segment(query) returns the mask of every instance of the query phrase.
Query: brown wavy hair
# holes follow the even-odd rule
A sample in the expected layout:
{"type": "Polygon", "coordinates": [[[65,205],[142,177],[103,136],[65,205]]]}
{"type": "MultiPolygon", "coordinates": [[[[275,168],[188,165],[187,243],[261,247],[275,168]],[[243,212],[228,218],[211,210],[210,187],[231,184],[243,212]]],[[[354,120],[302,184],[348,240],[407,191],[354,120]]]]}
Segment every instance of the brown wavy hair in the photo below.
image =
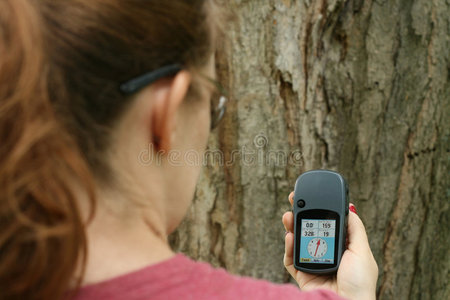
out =
{"type": "Polygon", "coordinates": [[[73,187],[82,186],[89,199],[90,219],[94,215],[96,183],[111,180],[112,175],[104,154],[109,144],[110,133],[114,123],[133,101],[122,95],[118,88],[121,83],[136,76],[165,65],[176,63],[192,70],[205,64],[213,48],[213,32],[219,29],[211,16],[211,0],[68,0],[62,1],[46,0],[1,0],[0,5],[0,269],[0,299],[59,299],[65,296],[70,286],[79,287],[82,277],[77,277],[79,265],[82,275],[86,261],[87,243],[85,230],[86,222],[82,217],[73,187]]]}

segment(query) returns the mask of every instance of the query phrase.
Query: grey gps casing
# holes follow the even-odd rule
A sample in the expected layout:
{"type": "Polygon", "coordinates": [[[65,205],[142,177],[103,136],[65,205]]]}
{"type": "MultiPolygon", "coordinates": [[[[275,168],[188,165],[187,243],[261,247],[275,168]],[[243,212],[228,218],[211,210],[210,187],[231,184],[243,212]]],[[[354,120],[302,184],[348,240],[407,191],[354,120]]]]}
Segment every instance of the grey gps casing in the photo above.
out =
{"type": "Polygon", "coordinates": [[[348,202],[348,186],[345,179],[339,173],[327,170],[313,170],[304,173],[298,177],[295,186],[293,203],[294,225],[294,267],[298,270],[309,273],[318,274],[327,274],[336,272],[339,266],[343,252],[345,251],[345,245],[347,228],[348,202]],[[300,262],[301,230],[302,219],[322,219],[336,220],[335,244],[334,263],[310,263],[300,262]]]}

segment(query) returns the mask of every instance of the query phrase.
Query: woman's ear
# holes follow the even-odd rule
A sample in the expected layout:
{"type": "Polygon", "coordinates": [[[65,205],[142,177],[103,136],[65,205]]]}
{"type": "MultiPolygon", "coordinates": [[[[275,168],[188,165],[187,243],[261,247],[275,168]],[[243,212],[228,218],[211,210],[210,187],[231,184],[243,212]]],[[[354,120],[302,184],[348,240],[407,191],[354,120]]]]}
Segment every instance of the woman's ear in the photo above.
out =
{"type": "Polygon", "coordinates": [[[191,76],[189,72],[185,71],[180,71],[175,77],[168,79],[161,79],[153,84],[151,115],[151,134],[152,142],[156,149],[154,150],[166,153],[171,150],[173,131],[175,128],[175,120],[176,114],[182,102],[186,97],[191,83],[191,76]]]}

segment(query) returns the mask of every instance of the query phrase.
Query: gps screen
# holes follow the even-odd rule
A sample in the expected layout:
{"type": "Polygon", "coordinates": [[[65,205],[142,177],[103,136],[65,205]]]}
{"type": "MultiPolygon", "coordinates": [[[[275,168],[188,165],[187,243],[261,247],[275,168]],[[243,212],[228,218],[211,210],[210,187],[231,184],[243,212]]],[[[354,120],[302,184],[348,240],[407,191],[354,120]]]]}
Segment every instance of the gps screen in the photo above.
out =
{"type": "Polygon", "coordinates": [[[336,224],[336,220],[324,219],[301,219],[301,229],[300,252],[299,263],[306,263],[335,264],[335,246],[336,224]]]}

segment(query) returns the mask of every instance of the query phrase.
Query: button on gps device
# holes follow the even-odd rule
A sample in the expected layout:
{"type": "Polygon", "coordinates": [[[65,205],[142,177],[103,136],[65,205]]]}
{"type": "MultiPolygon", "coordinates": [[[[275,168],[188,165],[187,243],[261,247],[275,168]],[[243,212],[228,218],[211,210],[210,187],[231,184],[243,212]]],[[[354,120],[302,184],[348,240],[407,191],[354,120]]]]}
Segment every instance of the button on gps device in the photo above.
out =
{"type": "Polygon", "coordinates": [[[348,189],[346,181],[339,173],[326,170],[314,170],[303,173],[296,181],[294,193],[294,233],[295,237],[294,246],[294,267],[298,270],[305,272],[316,274],[326,274],[336,272],[339,266],[342,255],[345,250],[345,245],[347,226],[348,202],[348,189]]]}

